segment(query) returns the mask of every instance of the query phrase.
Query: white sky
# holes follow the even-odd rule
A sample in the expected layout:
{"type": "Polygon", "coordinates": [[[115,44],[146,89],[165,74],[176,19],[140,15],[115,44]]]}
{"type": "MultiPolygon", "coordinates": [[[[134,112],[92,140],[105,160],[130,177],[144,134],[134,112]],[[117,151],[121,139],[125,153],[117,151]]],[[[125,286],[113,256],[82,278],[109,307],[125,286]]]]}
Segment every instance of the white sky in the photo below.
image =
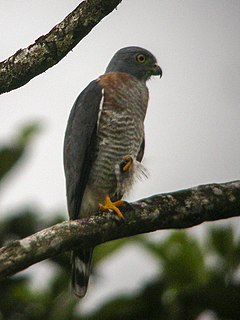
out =
{"type": "MultiPolygon", "coordinates": [[[[103,73],[112,55],[121,47],[132,45],[141,46],[149,50],[156,56],[163,71],[163,79],[155,78],[149,82],[150,100],[146,123],[146,147],[144,163],[150,173],[150,178],[146,181],[138,183],[128,199],[135,200],[157,193],[171,191],[211,182],[221,182],[239,179],[240,150],[239,145],[240,127],[239,123],[240,107],[240,0],[187,0],[183,1],[173,0],[123,0],[117,9],[107,17],[71,52],[57,65],[30,81],[27,85],[0,97],[1,116],[0,141],[6,141],[12,137],[18,128],[29,121],[38,120],[42,123],[43,130],[36,138],[29,151],[27,159],[19,166],[17,172],[7,179],[0,195],[0,208],[3,213],[20,206],[31,205],[41,208],[46,217],[53,211],[66,210],[65,191],[62,157],[62,145],[67,119],[72,105],[77,96],[89,82],[103,73]]],[[[0,60],[3,60],[18,50],[27,46],[40,36],[48,32],[56,23],[61,21],[81,1],[45,0],[29,0],[13,1],[0,0],[0,60]]],[[[140,263],[142,274],[148,274],[150,267],[140,263]]],[[[94,294],[90,293],[87,301],[94,298],[94,294]]],[[[114,284],[107,281],[111,291],[114,284]]],[[[118,278],[124,276],[120,271],[118,278]]],[[[129,272],[129,279],[134,276],[129,272]]],[[[118,283],[123,283],[121,278],[118,283]]]]}

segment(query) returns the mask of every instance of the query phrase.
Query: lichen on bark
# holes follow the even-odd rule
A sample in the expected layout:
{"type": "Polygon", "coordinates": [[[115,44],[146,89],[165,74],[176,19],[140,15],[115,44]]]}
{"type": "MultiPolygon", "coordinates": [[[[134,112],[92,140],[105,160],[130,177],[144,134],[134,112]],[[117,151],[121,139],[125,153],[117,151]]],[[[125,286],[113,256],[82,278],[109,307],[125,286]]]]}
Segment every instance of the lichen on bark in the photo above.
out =
{"type": "Polygon", "coordinates": [[[14,55],[5,60],[0,63],[0,94],[21,87],[35,77],[56,64],[86,36],[92,29],[96,25],[107,15],[117,7],[121,0],[89,0],[83,2],[61,22],[58,24],[47,34],[38,38],[35,42],[26,48],[18,50],[14,55]]]}
{"type": "Polygon", "coordinates": [[[15,241],[0,249],[0,278],[4,278],[13,274],[35,263],[65,251],[68,251],[76,247],[81,247],[83,248],[92,247],[107,241],[163,229],[171,229],[188,228],[199,224],[203,222],[224,219],[234,217],[240,215],[240,181],[234,181],[229,183],[205,185],[166,194],[155,195],[124,206],[122,211],[125,216],[124,220],[111,213],[97,213],[92,217],[79,220],[67,221],[58,224],[34,234],[24,239],[15,241]]]}

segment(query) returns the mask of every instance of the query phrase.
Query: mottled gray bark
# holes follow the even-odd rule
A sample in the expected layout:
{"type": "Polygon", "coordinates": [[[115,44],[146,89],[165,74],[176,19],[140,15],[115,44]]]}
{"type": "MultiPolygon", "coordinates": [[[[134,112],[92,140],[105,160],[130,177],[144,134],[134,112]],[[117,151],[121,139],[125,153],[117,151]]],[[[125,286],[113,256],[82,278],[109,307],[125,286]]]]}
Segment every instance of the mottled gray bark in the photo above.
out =
{"type": "Polygon", "coordinates": [[[7,246],[0,249],[0,279],[14,274],[35,263],[76,247],[92,247],[107,241],[163,229],[171,229],[186,228],[194,226],[206,221],[211,221],[229,218],[240,215],[240,181],[235,181],[221,184],[213,184],[200,186],[185,190],[178,191],[173,193],[157,195],[128,204],[122,209],[125,219],[121,221],[115,214],[109,213],[103,213],[95,215],[90,218],[72,221],[66,221],[58,224],[34,234],[24,239],[11,242],[7,246]]]}
{"type": "Polygon", "coordinates": [[[83,2],[61,22],[54,27],[48,34],[42,36],[29,46],[27,48],[18,50],[15,54],[4,61],[0,63],[0,94],[13,90],[22,86],[38,75],[42,73],[59,62],[65,55],[77,45],[79,41],[85,37],[92,29],[96,25],[107,15],[117,7],[121,0],[89,0],[83,2]]]}

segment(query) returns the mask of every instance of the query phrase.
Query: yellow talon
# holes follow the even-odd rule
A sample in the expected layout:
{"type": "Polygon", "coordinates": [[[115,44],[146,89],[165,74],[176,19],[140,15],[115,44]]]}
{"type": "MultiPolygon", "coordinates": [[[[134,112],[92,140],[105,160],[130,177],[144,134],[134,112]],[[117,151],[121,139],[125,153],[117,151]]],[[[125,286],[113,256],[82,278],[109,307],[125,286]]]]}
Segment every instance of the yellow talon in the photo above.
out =
{"type": "Polygon", "coordinates": [[[133,160],[131,156],[126,156],[122,159],[124,159],[124,164],[123,169],[122,167],[123,172],[129,171],[132,165],[133,161],[133,160]]]}
{"type": "Polygon", "coordinates": [[[109,196],[107,194],[104,199],[104,205],[100,204],[99,205],[99,209],[102,211],[112,210],[117,214],[119,218],[124,219],[124,217],[120,210],[118,208],[119,206],[123,206],[124,205],[124,201],[120,200],[116,201],[117,202],[112,202],[109,196]]]}

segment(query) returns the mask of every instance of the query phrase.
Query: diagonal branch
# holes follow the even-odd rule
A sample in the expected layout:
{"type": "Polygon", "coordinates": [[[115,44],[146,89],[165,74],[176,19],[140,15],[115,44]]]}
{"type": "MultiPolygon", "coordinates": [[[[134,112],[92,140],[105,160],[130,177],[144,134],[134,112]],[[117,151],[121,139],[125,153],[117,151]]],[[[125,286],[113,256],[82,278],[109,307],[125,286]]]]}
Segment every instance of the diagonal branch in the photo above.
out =
{"type": "Polygon", "coordinates": [[[13,241],[6,246],[0,249],[0,278],[4,278],[24,269],[35,263],[76,247],[91,247],[112,240],[162,229],[169,229],[188,228],[199,224],[206,221],[211,221],[229,218],[240,215],[240,180],[226,183],[205,185],[189,189],[178,191],[172,193],[156,195],[130,204],[126,204],[123,211],[126,219],[120,220],[114,215],[110,213],[99,214],[86,219],[67,221],[60,223],[36,233],[22,240],[13,241]]]}
{"type": "Polygon", "coordinates": [[[118,217],[110,213],[101,214],[85,219],[63,222],[36,233],[24,239],[11,242],[7,246],[0,249],[0,279],[14,274],[35,263],[76,247],[91,247],[112,240],[158,230],[163,229],[171,229],[186,228],[194,226],[206,221],[211,221],[229,218],[240,215],[240,180],[226,183],[205,185],[175,192],[167,194],[157,195],[126,205],[123,211],[126,219],[120,221],[118,217]]]}
{"type": "Polygon", "coordinates": [[[42,36],[29,46],[27,48],[18,50],[15,54],[4,61],[0,62],[0,94],[13,90],[22,86],[38,75],[42,73],[59,62],[65,55],[77,45],[79,41],[85,37],[92,29],[96,25],[118,5],[123,0],[88,0],[83,2],[61,22],[54,27],[48,34],[42,36]]]}

